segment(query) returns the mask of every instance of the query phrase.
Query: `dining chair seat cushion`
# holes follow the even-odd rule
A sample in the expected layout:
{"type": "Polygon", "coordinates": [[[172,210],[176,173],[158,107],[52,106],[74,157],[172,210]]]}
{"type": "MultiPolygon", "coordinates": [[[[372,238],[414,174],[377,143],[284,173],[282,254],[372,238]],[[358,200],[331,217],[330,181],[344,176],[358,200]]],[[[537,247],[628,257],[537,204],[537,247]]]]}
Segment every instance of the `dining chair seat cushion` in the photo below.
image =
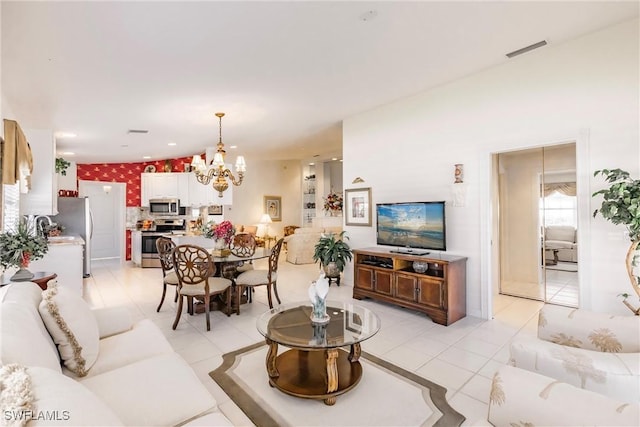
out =
{"type": "Polygon", "coordinates": [[[243,272],[254,270],[254,268],[253,264],[249,263],[243,263],[243,264],[236,267],[236,272],[239,273],[245,273],[243,272]]]}
{"type": "MultiPolygon", "coordinates": [[[[236,278],[236,284],[244,286],[250,286],[263,285],[268,283],[268,270],[255,269],[248,271],[244,272],[236,278]]],[[[275,282],[277,278],[277,273],[273,272],[271,276],[272,281],[275,282]]]]}
{"type": "MultiPolygon", "coordinates": [[[[231,280],[225,278],[217,277],[208,277],[209,289],[209,293],[214,294],[219,293],[224,291],[232,285],[231,280]]],[[[183,285],[179,292],[181,295],[190,296],[200,296],[205,295],[205,284],[206,283],[202,282],[194,285],[183,285]]]]}
{"type": "Polygon", "coordinates": [[[171,271],[173,272],[169,272],[164,278],[164,282],[167,284],[172,285],[178,285],[178,279],[176,274],[175,271],[171,271]]]}

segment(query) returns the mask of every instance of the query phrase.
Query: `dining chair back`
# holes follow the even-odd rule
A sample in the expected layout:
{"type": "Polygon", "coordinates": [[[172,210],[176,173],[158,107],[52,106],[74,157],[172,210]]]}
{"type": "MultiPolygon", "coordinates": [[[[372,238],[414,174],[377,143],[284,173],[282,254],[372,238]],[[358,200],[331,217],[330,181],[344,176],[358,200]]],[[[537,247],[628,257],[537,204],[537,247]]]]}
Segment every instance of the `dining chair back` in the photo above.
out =
{"type": "Polygon", "coordinates": [[[239,233],[234,236],[229,245],[229,248],[233,254],[239,257],[247,257],[251,256],[255,253],[256,249],[256,241],[254,235],[247,233],[239,233]]]}
{"type": "Polygon", "coordinates": [[[277,278],[278,262],[284,238],[282,238],[272,247],[268,262],[268,269],[255,269],[241,273],[236,279],[236,284],[240,289],[239,295],[242,293],[241,289],[246,288],[251,289],[257,286],[266,286],[269,307],[273,309],[272,296],[272,287],[279,305],[281,302],[277,289],[277,278]]]}
{"type": "Polygon", "coordinates": [[[163,288],[161,300],[157,308],[157,312],[159,312],[161,308],[165,298],[168,285],[176,287],[176,289],[174,301],[177,301],[178,295],[177,288],[179,282],[173,267],[173,262],[172,253],[176,245],[171,239],[164,237],[159,237],[156,241],[156,247],[160,260],[163,277],[163,288]]]}
{"type": "Polygon", "coordinates": [[[210,318],[209,314],[213,296],[224,297],[228,315],[231,310],[231,280],[220,277],[215,277],[216,268],[211,256],[207,250],[201,247],[193,245],[178,245],[173,251],[173,262],[179,284],[178,291],[180,298],[173,329],[176,329],[182,313],[184,299],[187,298],[189,314],[193,314],[193,298],[201,299],[204,304],[207,328],[208,332],[210,328],[210,318]]]}

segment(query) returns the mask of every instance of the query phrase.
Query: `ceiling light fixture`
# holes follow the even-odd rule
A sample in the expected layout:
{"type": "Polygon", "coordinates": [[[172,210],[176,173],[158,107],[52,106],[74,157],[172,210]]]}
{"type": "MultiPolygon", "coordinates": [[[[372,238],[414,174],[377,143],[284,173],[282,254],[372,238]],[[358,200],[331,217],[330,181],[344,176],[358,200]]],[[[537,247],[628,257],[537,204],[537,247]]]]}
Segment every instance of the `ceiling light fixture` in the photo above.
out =
{"type": "Polygon", "coordinates": [[[205,162],[200,155],[194,155],[191,163],[198,181],[203,185],[207,185],[213,180],[212,186],[219,193],[219,197],[223,197],[223,193],[229,186],[227,179],[228,177],[235,186],[241,186],[246,169],[246,164],[243,156],[237,156],[235,167],[238,176],[237,180],[229,168],[225,164],[225,152],[221,134],[221,121],[225,113],[220,112],[215,114],[219,119],[219,140],[215,154],[211,162],[205,162]]]}
{"type": "Polygon", "coordinates": [[[168,146],[175,146],[178,145],[174,142],[170,142],[169,141],[168,146]]]}

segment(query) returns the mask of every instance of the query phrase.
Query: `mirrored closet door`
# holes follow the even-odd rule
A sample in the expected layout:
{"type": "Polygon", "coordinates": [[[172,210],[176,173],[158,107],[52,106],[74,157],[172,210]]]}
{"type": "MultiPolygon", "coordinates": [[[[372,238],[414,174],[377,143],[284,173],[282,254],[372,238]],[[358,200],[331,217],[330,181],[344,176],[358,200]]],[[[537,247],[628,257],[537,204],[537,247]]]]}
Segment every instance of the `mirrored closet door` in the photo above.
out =
{"type": "Polygon", "coordinates": [[[527,298],[574,307],[578,307],[578,266],[577,213],[575,143],[571,143],[496,154],[495,158],[497,175],[499,216],[499,293],[527,298]]]}

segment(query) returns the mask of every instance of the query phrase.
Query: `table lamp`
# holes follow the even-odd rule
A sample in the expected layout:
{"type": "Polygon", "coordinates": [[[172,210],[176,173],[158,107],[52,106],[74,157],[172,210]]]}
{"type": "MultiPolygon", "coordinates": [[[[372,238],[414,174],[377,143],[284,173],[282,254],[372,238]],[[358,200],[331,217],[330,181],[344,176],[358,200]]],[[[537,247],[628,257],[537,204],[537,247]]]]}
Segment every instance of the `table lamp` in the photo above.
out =
{"type": "Polygon", "coordinates": [[[260,225],[264,225],[265,226],[265,230],[264,235],[265,238],[269,236],[268,231],[269,224],[273,222],[269,214],[265,213],[261,216],[259,223],[260,225]]]}

